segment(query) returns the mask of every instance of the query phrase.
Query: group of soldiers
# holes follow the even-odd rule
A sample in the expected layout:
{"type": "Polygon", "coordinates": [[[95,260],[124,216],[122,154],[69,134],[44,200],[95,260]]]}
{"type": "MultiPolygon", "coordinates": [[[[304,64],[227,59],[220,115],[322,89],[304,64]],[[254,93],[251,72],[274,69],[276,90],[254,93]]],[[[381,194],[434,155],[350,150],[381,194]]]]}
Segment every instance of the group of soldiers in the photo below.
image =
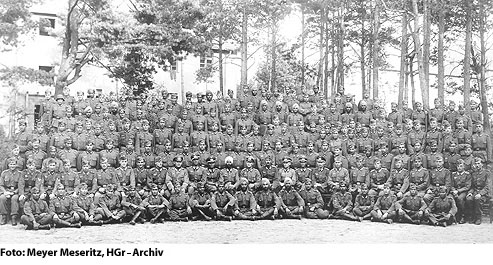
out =
{"type": "Polygon", "coordinates": [[[96,97],[93,89],[88,90],[86,98],[80,90],[74,99],[67,90],[53,98],[49,90],[41,104],[40,115],[33,131],[28,130],[26,121],[21,120],[12,153],[5,161],[0,179],[0,224],[21,222],[28,229],[44,229],[127,222],[131,224],[150,222],[205,220],[312,219],[340,219],[358,221],[422,223],[445,226],[465,222],[480,224],[483,210],[489,206],[492,192],[492,179],[487,167],[492,158],[490,136],[483,131],[483,118],[478,104],[472,100],[470,111],[452,101],[444,107],[437,98],[433,109],[425,110],[419,101],[410,109],[406,103],[392,103],[390,112],[386,113],[380,101],[371,99],[367,93],[358,104],[342,90],[328,100],[317,86],[311,91],[288,90],[282,94],[245,86],[236,99],[230,89],[227,96],[214,98],[212,92],[198,93],[195,100],[189,91],[181,105],[176,95],[163,91],[159,96],[118,98],[114,95],[96,97]]]}

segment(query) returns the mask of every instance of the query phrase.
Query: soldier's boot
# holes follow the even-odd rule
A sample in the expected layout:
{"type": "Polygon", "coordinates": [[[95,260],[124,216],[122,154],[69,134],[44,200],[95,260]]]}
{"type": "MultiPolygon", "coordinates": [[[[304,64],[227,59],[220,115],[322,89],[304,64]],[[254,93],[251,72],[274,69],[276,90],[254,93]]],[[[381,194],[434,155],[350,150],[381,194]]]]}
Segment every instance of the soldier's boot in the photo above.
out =
{"type": "Polygon", "coordinates": [[[7,222],[7,216],[5,214],[1,214],[0,217],[0,225],[5,225],[7,222]]]}
{"type": "Polygon", "coordinates": [[[56,220],[55,221],[56,227],[60,228],[67,227],[71,227],[72,224],[69,222],[59,219],[58,219],[56,220]]]}
{"type": "Polygon", "coordinates": [[[286,214],[285,217],[287,219],[294,219],[301,220],[301,215],[298,215],[290,213],[288,214],[286,214]]]}
{"type": "Polygon", "coordinates": [[[138,211],[132,218],[130,222],[129,223],[129,224],[134,225],[136,224],[136,219],[140,216],[141,212],[142,211],[138,211]]]}
{"type": "Polygon", "coordinates": [[[81,228],[82,226],[83,225],[79,222],[77,223],[71,224],[70,227],[73,228],[81,228]]]}
{"type": "Polygon", "coordinates": [[[18,222],[17,224],[17,215],[13,214],[15,215],[11,215],[11,222],[12,226],[17,226],[18,222]]]}
{"type": "Polygon", "coordinates": [[[203,217],[205,221],[209,221],[213,219],[212,218],[206,215],[202,210],[198,209],[197,210],[202,217],[203,217]]]}
{"type": "Polygon", "coordinates": [[[93,220],[93,221],[86,222],[88,223],[84,225],[93,226],[101,226],[103,225],[103,221],[100,220],[96,221],[93,220]]]}
{"type": "Polygon", "coordinates": [[[48,225],[40,225],[38,226],[38,230],[50,230],[51,228],[51,226],[47,224],[48,225]]]}

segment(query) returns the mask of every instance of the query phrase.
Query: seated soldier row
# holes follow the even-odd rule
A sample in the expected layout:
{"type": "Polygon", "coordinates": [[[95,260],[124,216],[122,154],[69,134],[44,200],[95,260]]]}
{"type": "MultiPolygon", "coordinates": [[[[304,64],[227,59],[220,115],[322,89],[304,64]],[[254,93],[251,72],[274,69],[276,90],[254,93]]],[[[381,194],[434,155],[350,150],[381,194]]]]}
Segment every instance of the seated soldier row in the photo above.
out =
{"type": "MultiPolygon", "coordinates": [[[[236,196],[243,188],[260,196],[256,199],[258,205],[278,205],[276,206],[263,206],[272,210],[274,215],[269,214],[270,219],[277,214],[284,200],[283,195],[286,190],[286,179],[289,183],[290,203],[284,202],[291,207],[295,200],[298,207],[318,205],[304,209],[306,217],[325,218],[331,216],[337,216],[353,220],[369,218],[374,205],[382,195],[388,194],[388,188],[399,202],[413,194],[411,187],[416,190],[417,195],[424,204],[413,199],[412,207],[425,208],[431,207],[436,199],[440,198],[441,188],[445,189],[445,193],[454,201],[453,205],[457,208],[453,214],[461,224],[467,221],[481,224],[482,205],[489,203],[491,191],[491,177],[489,172],[483,168],[482,158],[476,157],[471,172],[465,170],[465,163],[460,158],[457,162],[457,171],[452,172],[442,166],[444,161],[440,155],[436,159],[436,167],[430,171],[422,167],[422,159],[418,157],[414,162],[414,167],[410,171],[404,168],[402,159],[396,159],[395,168],[390,171],[383,167],[380,160],[374,159],[374,169],[370,170],[362,166],[362,160],[358,160],[358,166],[350,172],[342,166],[342,159],[336,157],[333,169],[329,170],[324,157],[317,157],[317,168],[309,169],[303,159],[302,168],[292,169],[290,157],[285,157],[281,169],[274,166],[268,157],[261,171],[253,167],[254,157],[245,158],[245,168],[239,171],[232,166],[233,158],[228,156],[225,160],[226,167],[221,170],[217,168],[213,157],[208,159],[208,168],[198,165],[199,156],[195,155],[192,159],[192,166],[184,168],[182,156],[175,156],[173,167],[165,168],[161,158],[155,159],[155,167],[146,170],[144,158],[139,157],[136,169],[128,167],[126,158],[121,156],[120,167],[114,169],[109,167],[106,159],[102,159],[101,170],[91,170],[89,161],[85,161],[80,172],[76,172],[71,169],[69,161],[65,161],[64,171],[58,172],[55,159],[48,160],[46,172],[36,171],[34,160],[28,160],[28,170],[18,171],[15,159],[10,159],[8,165],[9,169],[2,172],[0,180],[0,204],[1,224],[5,224],[10,214],[14,226],[20,213],[27,211],[23,208],[26,197],[34,186],[41,195],[40,199],[50,203],[58,197],[71,197],[78,198],[83,193],[96,199],[108,192],[115,205],[121,204],[127,193],[136,194],[144,200],[153,194],[153,189],[157,188],[159,196],[164,197],[162,203],[172,202],[175,194],[187,196],[214,194],[218,191],[218,186],[223,186],[227,193],[236,196]],[[354,203],[355,211],[339,211],[347,206],[351,208],[354,203]],[[63,186],[63,192],[59,193],[58,186],[63,186]],[[355,206],[366,206],[361,209],[355,206]],[[83,188],[89,191],[82,192],[83,188]],[[303,204],[299,198],[303,198],[303,204]]],[[[118,210],[109,216],[107,210],[105,215],[119,221],[124,213],[118,210]]],[[[240,204],[247,208],[253,200],[251,195],[248,203],[242,203],[246,200],[243,196],[240,204]]],[[[207,209],[194,212],[211,217],[207,209]]],[[[63,216],[67,215],[67,203],[61,203],[64,205],[63,216]]],[[[104,201],[95,201],[104,210],[104,201]]],[[[183,212],[180,218],[190,215],[183,212]]],[[[181,201],[182,211],[186,202],[181,201]]],[[[304,212],[297,208],[296,212],[304,212]]],[[[73,215],[75,221],[79,220],[73,215]]]]}

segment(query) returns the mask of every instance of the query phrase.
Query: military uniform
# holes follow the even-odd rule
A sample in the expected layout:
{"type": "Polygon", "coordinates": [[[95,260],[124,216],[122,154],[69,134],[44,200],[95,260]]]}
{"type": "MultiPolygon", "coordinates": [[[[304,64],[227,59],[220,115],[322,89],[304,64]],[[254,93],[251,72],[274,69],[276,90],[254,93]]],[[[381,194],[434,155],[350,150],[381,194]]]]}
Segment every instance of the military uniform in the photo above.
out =
{"type": "Polygon", "coordinates": [[[17,220],[17,216],[19,213],[20,206],[19,205],[19,197],[24,194],[24,179],[21,172],[16,169],[12,170],[8,169],[2,172],[0,176],[0,214],[2,218],[0,224],[5,224],[7,215],[11,214],[12,218],[12,224],[16,226],[17,220]],[[9,206],[10,202],[10,211],[8,210],[9,206]]]}
{"type": "Polygon", "coordinates": [[[244,190],[240,190],[235,193],[234,198],[235,196],[235,204],[234,208],[235,212],[235,217],[236,219],[245,220],[251,220],[253,216],[253,219],[257,214],[257,210],[256,212],[257,205],[254,194],[250,191],[249,190],[243,191],[244,190]]]}
{"type": "Polygon", "coordinates": [[[188,218],[192,213],[189,203],[190,198],[189,197],[186,193],[182,191],[179,191],[172,194],[169,201],[169,216],[172,221],[188,221],[188,218]]]}
{"type": "Polygon", "coordinates": [[[417,194],[413,196],[414,195],[407,194],[395,204],[401,222],[406,221],[419,224],[424,216],[424,212],[427,207],[426,203],[421,196],[417,194]]]}
{"type": "Polygon", "coordinates": [[[445,196],[445,198],[435,197],[428,207],[427,212],[428,218],[432,224],[436,224],[440,223],[445,225],[450,225],[454,222],[455,218],[455,214],[457,213],[457,208],[454,199],[450,196],[445,196]],[[449,213],[451,217],[447,219],[449,213]]]}
{"type": "Polygon", "coordinates": [[[295,218],[303,213],[303,207],[305,206],[305,202],[299,193],[292,187],[288,189],[285,187],[280,190],[278,196],[280,204],[280,215],[284,218],[295,218]]]}
{"type": "Polygon", "coordinates": [[[28,230],[35,229],[50,229],[50,225],[53,221],[53,213],[50,209],[46,201],[42,199],[35,200],[34,198],[29,199],[31,200],[26,201],[23,208],[24,210],[24,215],[20,218],[22,224],[26,225],[28,230]],[[35,226],[36,222],[39,226],[35,226]]]}
{"type": "Polygon", "coordinates": [[[393,221],[397,215],[396,209],[395,208],[395,204],[397,200],[396,196],[390,193],[386,195],[384,194],[383,194],[377,198],[376,202],[375,202],[373,211],[371,213],[372,217],[372,221],[377,221],[381,222],[386,220],[388,219],[393,220],[389,222],[393,222],[393,221]],[[384,214],[387,214],[386,219],[382,219],[384,214]]]}
{"type": "Polygon", "coordinates": [[[54,213],[53,220],[55,224],[59,227],[80,227],[80,218],[77,212],[81,210],[74,200],[68,196],[62,195],[58,195],[50,200],[50,210],[54,213]]]}

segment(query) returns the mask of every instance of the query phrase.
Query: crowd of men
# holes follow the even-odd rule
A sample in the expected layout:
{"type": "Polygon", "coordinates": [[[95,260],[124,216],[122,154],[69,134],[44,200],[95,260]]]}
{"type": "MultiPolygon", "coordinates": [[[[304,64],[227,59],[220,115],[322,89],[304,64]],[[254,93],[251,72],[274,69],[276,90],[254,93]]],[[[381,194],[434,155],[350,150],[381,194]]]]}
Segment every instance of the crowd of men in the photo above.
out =
{"type": "Polygon", "coordinates": [[[188,91],[183,104],[178,104],[176,94],[170,96],[166,90],[156,96],[117,99],[115,95],[95,97],[94,89],[77,93],[77,98],[71,97],[67,90],[53,98],[49,90],[41,104],[40,117],[33,131],[26,130],[26,121],[21,120],[11,156],[5,160],[0,180],[0,224],[21,222],[28,229],[44,229],[127,222],[131,224],[150,222],[204,220],[313,219],[340,219],[358,221],[422,223],[445,226],[465,222],[480,224],[483,211],[489,207],[492,192],[491,177],[487,167],[493,157],[490,136],[483,131],[483,119],[479,105],[472,100],[470,113],[452,101],[445,107],[435,100],[433,109],[425,110],[419,101],[411,109],[405,104],[392,103],[390,112],[386,113],[380,101],[371,99],[367,93],[357,105],[353,96],[345,95],[343,90],[327,100],[317,86],[311,91],[275,93],[245,86],[236,99],[229,90],[227,96],[215,98],[210,91],[194,96],[188,91]]]}

